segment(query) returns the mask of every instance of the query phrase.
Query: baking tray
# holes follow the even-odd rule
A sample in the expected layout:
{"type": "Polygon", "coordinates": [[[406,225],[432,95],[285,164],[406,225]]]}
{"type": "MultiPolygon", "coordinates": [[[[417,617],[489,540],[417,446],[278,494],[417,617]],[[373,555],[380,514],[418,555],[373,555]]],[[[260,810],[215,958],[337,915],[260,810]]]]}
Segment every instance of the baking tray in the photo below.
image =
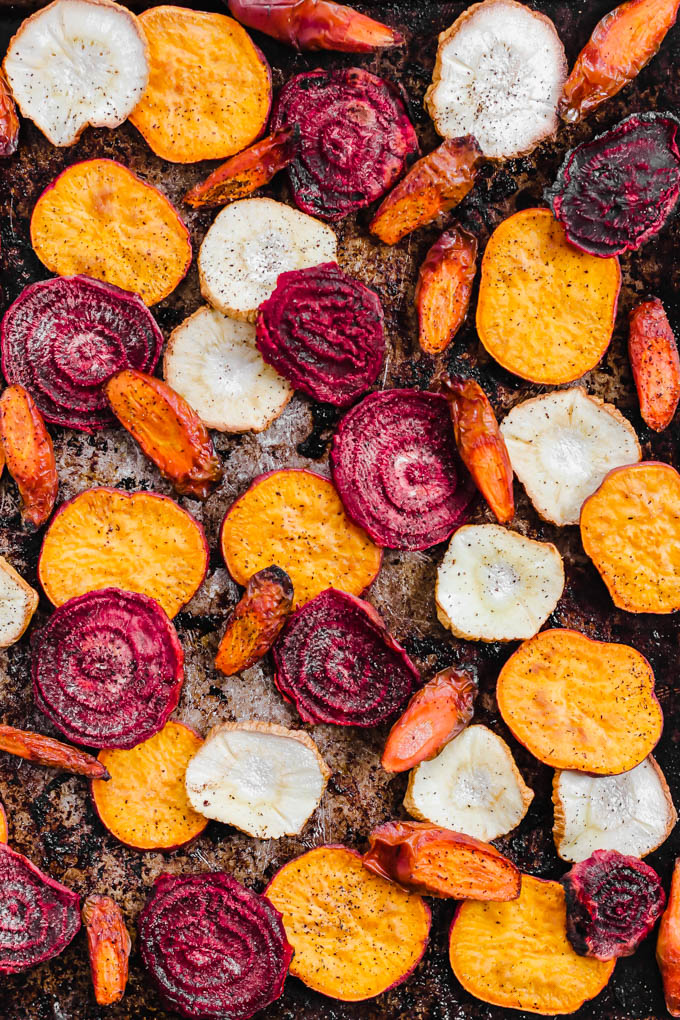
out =
{"type": "MultiPolygon", "coordinates": [[[[136,916],[156,875],[223,869],[259,891],[282,863],[322,842],[341,842],[360,849],[373,825],[400,815],[407,777],[386,775],[378,760],[387,727],[364,730],[318,726],[313,734],[334,773],[322,804],[299,837],[261,842],[213,822],[193,846],[172,854],[136,853],[118,844],[96,819],[85,781],[0,755],[0,794],[9,814],[11,844],[56,878],[84,895],[91,891],[112,894],[121,903],[133,935],[136,916]]],[[[297,395],[277,422],[261,435],[214,436],[225,470],[223,485],[204,503],[179,499],[204,524],[211,547],[210,571],[203,587],[176,620],[186,657],[186,683],[176,716],[203,731],[219,721],[255,718],[300,726],[300,721],[275,690],[268,659],[233,679],[225,679],[212,665],[224,621],[238,595],[218,552],[218,528],[225,511],[256,474],[285,466],[305,466],[328,475],[327,450],[338,412],[297,395]]],[[[383,569],[367,595],[427,678],[452,662],[475,666],[481,683],[477,717],[507,739],[536,798],[518,830],[496,843],[524,870],[550,879],[564,872],[552,842],[551,772],[511,738],[499,715],[494,694],[497,673],[516,645],[466,643],[452,638],[436,621],[433,595],[435,574],[444,546],[424,552],[386,552],[383,569]]],[[[0,162],[0,229],[2,237],[2,310],[30,283],[48,275],[31,250],[28,220],[37,197],[64,167],[98,155],[120,160],[175,201],[188,225],[196,252],[215,212],[188,210],[179,199],[214,164],[172,165],[155,157],[131,124],[109,131],[88,129],[75,147],[57,150],[29,123],[23,122],[18,154],[0,162]]],[[[582,551],[576,527],[559,529],[540,521],[517,485],[518,509],[513,527],[529,536],[554,542],[565,557],[566,591],[548,625],[574,627],[594,637],[630,642],[653,664],[667,723],[656,755],[680,806],[680,697],[677,680],[680,639],[677,617],[631,615],[615,610],[601,579],[582,551]]],[[[635,111],[680,108],[680,27],[674,28],[659,55],[628,88],[584,124],[560,130],[558,141],[541,146],[533,155],[490,169],[455,214],[485,244],[494,226],[517,209],[540,205],[566,150],[635,111]]],[[[489,1006],[465,994],[448,965],[447,935],[454,904],[434,900],[432,934],[426,957],[405,984],[367,1002],[345,1004],[319,996],[289,977],[283,997],[259,1015],[265,1020],[494,1020],[531,1015],[489,1006]]],[[[434,362],[418,352],[413,297],[419,263],[438,233],[437,227],[420,231],[390,249],[368,235],[369,209],[337,224],[341,265],[377,290],[385,309],[389,346],[380,385],[426,387],[434,371],[434,362]]],[[[271,64],[276,89],[292,74],[320,66],[361,66],[404,85],[424,151],[437,143],[421,102],[434,64],[437,36],[468,4],[401,0],[362,8],[404,31],[409,45],[380,55],[300,54],[254,33],[271,64]]],[[[680,224],[677,218],[640,251],[622,258],[624,281],[615,336],[605,359],[584,380],[591,392],[616,404],[635,426],[646,456],[678,466],[679,419],[661,436],[649,432],[640,418],[625,351],[627,313],[633,303],[653,294],[662,298],[676,329],[680,322],[676,251],[680,250],[680,224]]],[[[84,940],[81,934],[60,957],[28,972],[5,978],[0,989],[0,1020],[168,1020],[133,948],[129,987],[122,1003],[103,1009],[93,1002],[84,940]]],[[[62,501],[95,484],[172,492],[122,429],[109,429],[93,435],[53,429],[62,501]]],[[[633,958],[621,960],[606,991],[574,1015],[581,1020],[650,1020],[666,1016],[650,938],[633,958]]],[[[44,596],[28,635],[0,655],[0,715],[5,723],[54,733],[33,703],[30,686],[31,640],[50,614],[44,596]]],[[[486,356],[470,323],[458,335],[449,357],[449,368],[482,381],[500,413],[541,390],[508,374],[486,356]]],[[[5,474],[0,483],[0,550],[34,586],[41,537],[22,531],[16,490],[5,474]]],[[[533,6],[553,18],[571,62],[613,0],[534,2],[533,6]]],[[[153,311],[165,335],[201,304],[195,261],[185,281],[153,311]]],[[[667,883],[680,843],[680,828],[649,860],[667,883]]],[[[0,2],[0,51],[29,9],[0,2]]],[[[288,201],[285,181],[279,177],[264,193],[288,201]]],[[[219,3],[207,2],[201,9],[225,10],[219,3]]],[[[480,506],[473,520],[491,519],[480,506]]]]}

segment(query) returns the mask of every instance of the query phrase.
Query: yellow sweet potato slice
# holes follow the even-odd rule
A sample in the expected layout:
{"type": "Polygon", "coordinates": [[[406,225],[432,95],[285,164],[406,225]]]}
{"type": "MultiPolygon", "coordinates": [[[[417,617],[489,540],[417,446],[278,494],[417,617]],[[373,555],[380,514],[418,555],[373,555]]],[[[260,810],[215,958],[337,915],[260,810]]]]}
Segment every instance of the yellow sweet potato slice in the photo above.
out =
{"type": "Polygon", "coordinates": [[[465,990],[479,999],[498,1006],[546,1015],[572,1013],[603,990],[614,969],[615,961],[603,961],[577,955],[567,940],[565,893],[560,883],[523,875],[519,899],[502,902],[465,901],[457,910],[450,932],[450,961],[454,974],[465,990]]]}
{"type": "Polygon", "coordinates": [[[543,384],[557,385],[573,381],[596,366],[606,351],[612,336],[621,281],[621,271],[617,258],[602,259],[579,251],[567,242],[564,230],[548,209],[528,209],[515,214],[500,224],[491,237],[483,257],[476,321],[480,340],[490,355],[503,367],[524,379],[543,384]]]}
{"type": "Polygon", "coordinates": [[[85,491],[61,507],[53,519],[45,535],[40,555],[38,572],[44,591],[55,607],[80,594],[109,587],[116,587],[154,597],[171,618],[190,600],[202,582],[207,569],[208,549],[202,528],[190,515],[165,496],[147,492],[131,493],[104,487],[85,491]]]}
{"type": "Polygon", "coordinates": [[[599,489],[583,503],[580,520],[581,536],[584,548],[604,580],[616,606],[629,612],[669,614],[680,609],[680,475],[672,466],[657,462],[642,462],[612,470],[603,481],[599,489]]]}
{"type": "Polygon", "coordinates": [[[407,891],[365,869],[360,854],[343,846],[322,846],[302,855],[287,864],[277,873],[266,891],[266,896],[282,915],[286,936],[295,950],[290,972],[311,988],[331,997],[345,1001],[360,1001],[377,995],[406,979],[421,959],[427,945],[430,923],[430,911],[419,895],[407,891]]]}
{"type": "Polygon", "coordinates": [[[498,678],[497,699],[501,714],[515,737],[541,761],[557,769],[570,769],[602,775],[620,774],[634,768],[651,752],[660,738],[663,722],[662,710],[654,692],[654,675],[647,659],[636,650],[626,645],[592,640],[574,629],[554,629],[541,632],[521,645],[505,664],[498,678]]]}

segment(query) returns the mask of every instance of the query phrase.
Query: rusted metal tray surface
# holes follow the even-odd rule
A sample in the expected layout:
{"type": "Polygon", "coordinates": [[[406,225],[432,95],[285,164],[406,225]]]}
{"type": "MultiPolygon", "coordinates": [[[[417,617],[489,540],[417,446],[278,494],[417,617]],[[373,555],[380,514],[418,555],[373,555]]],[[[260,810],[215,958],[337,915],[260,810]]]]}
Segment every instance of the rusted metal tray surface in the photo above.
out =
{"type": "MultiPolygon", "coordinates": [[[[8,810],[12,846],[79,893],[108,892],[122,903],[130,929],[156,875],[223,869],[260,891],[279,866],[306,849],[325,842],[343,842],[360,849],[372,825],[399,815],[407,777],[390,777],[378,767],[386,727],[368,731],[320,726],[313,733],[334,774],[321,806],[299,837],[260,842],[213,822],[192,847],[173,854],[137,853],[118,844],[97,821],[85,782],[0,755],[0,795],[8,810]]],[[[327,475],[327,448],[338,415],[297,395],[279,420],[262,435],[214,436],[225,467],[224,482],[205,504],[179,500],[203,522],[211,545],[210,574],[200,591],[176,621],[186,656],[186,681],[177,716],[203,731],[219,721],[255,718],[300,726],[300,721],[275,690],[269,660],[227,680],[212,665],[224,619],[238,595],[218,552],[218,528],[225,510],[258,473],[285,466],[308,466],[327,475]]],[[[515,646],[468,643],[451,638],[436,621],[433,578],[444,547],[422,553],[387,552],[382,571],[367,595],[427,677],[450,663],[474,664],[480,679],[478,718],[506,737],[536,798],[517,832],[497,843],[521,868],[542,877],[558,877],[565,869],[552,844],[551,773],[511,738],[499,716],[494,695],[496,674],[515,646]]],[[[182,193],[205,175],[208,165],[176,166],[155,158],[131,124],[112,131],[88,130],[74,148],[54,149],[30,123],[23,123],[18,154],[0,163],[0,228],[2,235],[2,311],[27,284],[48,275],[31,250],[28,219],[39,193],[68,164],[97,155],[117,159],[160,188],[182,210],[196,251],[215,213],[190,211],[179,204],[182,193]]],[[[678,676],[680,633],[677,617],[633,616],[615,610],[599,576],[583,553],[576,528],[557,529],[539,520],[518,486],[519,506],[514,526],[524,534],[556,542],[565,559],[568,585],[549,625],[575,627],[595,637],[629,642],[650,658],[667,720],[657,757],[680,805],[680,698],[678,676]]],[[[490,169],[456,214],[486,244],[490,231],[513,211],[539,204],[567,149],[637,110],[680,109],[680,25],[638,80],[581,126],[561,129],[557,142],[543,145],[531,156],[490,169]]],[[[342,1004],[313,993],[291,978],[281,999],[261,1014],[267,1020],[455,1020],[529,1016],[485,1005],[465,994],[451,974],[446,941],[454,904],[434,901],[432,937],[426,957],[407,983],[370,1002],[342,1004]]],[[[413,296],[419,262],[439,231],[433,226],[389,249],[367,234],[368,210],[338,224],[341,265],[377,290],[385,309],[390,346],[380,385],[426,387],[433,373],[433,362],[418,352],[413,296]]],[[[437,36],[468,4],[400,0],[363,8],[402,30],[409,40],[405,49],[368,57],[296,53],[262,36],[256,38],[272,64],[275,88],[294,73],[320,66],[360,65],[402,82],[425,150],[435,145],[435,134],[421,104],[434,62],[437,36]]],[[[680,327],[678,260],[680,222],[677,218],[639,253],[623,257],[624,283],[615,338],[603,362],[585,380],[590,391],[616,404],[637,428],[645,455],[678,465],[679,420],[662,436],[651,434],[640,419],[625,350],[626,315],[633,302],[652,295],[663,298],[674,326],[680,327]]],[[[166,1017],[133,949],[128,993],[121,1004],[103,1010],[93,1002],[84,941],[80,935],[57,960],[0,982],[0,1020],[159,1020],[166,1017]]],[[[106,430],[93,436],[54,428],[62,501],[95,484],[172,492],[122,429],[106,430]]],[[[649,1020],[666,1016],[650,938],[634,957],[620,961],[607,990],[575,1015],[582,1020],[649,1020]]],[[[0,716],[4,722],[50,732],[50,726],[33,705],[30,686],[31,639],[50,613],[45,597],[27,636],[0,655],[0,716]]],[[[469,322],[450,352],[450,367],[481,380],[501,413],[540,390],[513,377],[488,359],[469,322]]],[[[0,482],[0,550],[35,586],[40,537],[22,531],[15,488],[5,475],[0,482]]],[[[553,18],[571,61],[614,0],[535,0],[533,5],[553,18]]],[[[165,334],[201,304],[195,262],[185,282],[154,311],[165,334]]],[[[680,844],[680,828],[650,860],[667,882],[680,844]]],[[[0,5],[0,51],[29,8],[0,5]]],[[[267,194],[287,200],[285,182],[277,178],[267,194]]],[[[473,519],[490,519],[481,506],[473,519]]],[[[224,10],[211,0],[202,8],[224,10]]]]}

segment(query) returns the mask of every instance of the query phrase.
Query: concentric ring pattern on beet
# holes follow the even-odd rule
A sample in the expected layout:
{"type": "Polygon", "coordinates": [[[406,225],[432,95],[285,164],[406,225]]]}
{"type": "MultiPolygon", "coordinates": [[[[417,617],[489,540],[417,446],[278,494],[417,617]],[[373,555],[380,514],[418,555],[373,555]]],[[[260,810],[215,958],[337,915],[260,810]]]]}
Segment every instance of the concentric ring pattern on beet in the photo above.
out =
{"type": "Polygon", "coordinates": [[[167,1007],[192,1020],[212,1020],[216,1017],[245,1020],[280,997],[293,952],[287,940],[280,914],[266,898],[246,888],[228,874],[216,873],[182,876],[162,875],[156,880],[151,896],[139,917],[140,948],[143,962],[167,1007]]]}
{"type": "Polygon", "coordinates": [[[287,125],[297,125],[300,130],[299,151],[287,170],[296,205],[303,211],[328,221],[335,221],[381,197],[403,173],[407,159],[418,151],[418,141],[399,90],[395,85],[360,68],[353,67],[333,70],[315,70],[292,77],[280,92],[272,118],[271,131],[287,125]]]}
{"type": "Polygon", "coordinates": [[[62,733],[75,743],[98,748],[131,748],[152,736],[161,729],[177,705],[183,681],[183,651],[174,627],[159,604],[151,597],[108,587],[73,598],[55,610],[39,639],[33,659],[33,686],[36,703],[62,733]]]}
{"type": "Polygon", "coordinates": [[[474,484],[458,455],[447,402],[439,394],[405,389],[375,392],[366,397],[344,417],[334,438],[331,455],[333,479],[349,516],[380,545],[392,548],[420,550],[446,540],[456,528],[465,522],[468,507],[475,495],[474,484]]]}
{"type": "Polygon", "coordinates": [[[3,372],[8,382],[21,384],[29,391],[45,420],[51,423],[88,432],[116,423],[101,386],[120,369],[131,368],[152,372],[158,360],[163,342],[162,332],[140,297],[112,285],[80,275],[40,281],[26,288],[7,310],[0,326],[3,372]]]}

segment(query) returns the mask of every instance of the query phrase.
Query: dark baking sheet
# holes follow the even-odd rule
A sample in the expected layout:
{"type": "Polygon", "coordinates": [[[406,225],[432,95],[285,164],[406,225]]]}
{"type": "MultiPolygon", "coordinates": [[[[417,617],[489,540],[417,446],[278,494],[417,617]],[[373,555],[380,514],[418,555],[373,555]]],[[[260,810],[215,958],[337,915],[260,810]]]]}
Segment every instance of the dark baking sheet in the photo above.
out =
{"type": "MultiPolygon", "coordinates": [[[[0,755],[0,795],[9,813],[11,845],[80,893],[108,892],[122,903],[131,931],[152,880],[163,871],[175,873],[223,869],[259,891],[282,863],[322,842],[342,842],[360,848],[372,825],[400,814],[406,777],[388,777],[378,765],[386,728],[365,731],[321,726],[313,734],[334,773],[322,805],[299,837],[272,841],[253,840],[214,822],[191,848],[169,855],[128,851],[109,836],[95,817],[85,782],[0,755]]],[[[186,655],[186,683],[177,716],[204,731],[218,721],[251,718],[301,725],[274,689],[268,660],[229,681],[211,667],[223,622],[237,595],[217,549],[218,526],[226,509],[256,474],[279,466],[304,465],[327,474],[327,445],[337,414],[297,396],[279,420],[264,435],[214,436],[225,467],[225,482],[205,504],[180,500],[205,526],[212,550],[209,576],[199,593],[176,621],[186,655]]],[[[511,739],[499,716],[494,695],[496,673],[515,646],[471,644],[453,639],[436,622],[433,593],[435,571],[444,546],[422,553],[387,552],[381,574],[368,595],[428,678],[448,663],[474,663],[481,688],[478,717],[507,738],[536,799],[517,832],[497,843],[526,872],[555,878],[565,870],[552,844],[551,773],[511,739]]],[[[130,124],[111,132],[88,130],[74,148],[54,149],[30,123],[22,123],[19,153],[0,163],[0,228],[2,235],[2,311],[28,283],[48,275],[31,251],[28,224],[38,194],[66,165],[95,155],[119,159],[178,203],[186,188],[204,177],[208,165],[176,166],[156,158],[130,124]]],[[[518,512],[513,526],[525,534],[555,542],[563,553],[567,574],[565,593],[549,625],[577,627],[592,636],[632,643],[652,661],[667,722],[657,756],[680,806],[680,697],[677,690],[678,619],[616,612],[601,580],[581,549],[577,528],[556,529],[539,520],[517,484],[518,512]]],[[[658,56],[636,81],[584,125],[561,129],[558,141],[488,173],[456,213],[484,244],[494,226],[516,209],[540,204],[566,149],[604,129],[631,111],[680,107],[680,28],[675,28],[658,56]]],[[[431,942],[425,958],[408,982],[372,1001],[344,1005],[311,992],[295,979],[289,979],[283,997],[260,1015],[268,1020],[458,1020],[529,1016],[484,1005],[463,992],[449,970],[446,939],[454,904],[434,902],[431,942]]],[[[376,289],[385,307],[390,346],[381,385],[427,386],[434,362],[418,353],[412,300],[419,262],[439,231],[428,228],[389,249],[367,235],[368,210],[339,223],[340,263],[376,289]]],[[[403,30],[409,46],[374,57],[298,54],[262,36],[256,38],[272,64],[275,88],[291,74],[316,67],[358,64],[402,82],[411,100],[413,118],[426,151],[436,140],[421,103],[434,61],[436,37],[468,4],[402,0],[363,8],[403,30]]],[[[0,1020],[148,1020],[169,1017],[148,985],[134,950],[128,991],[122,1004],[102,1010],[93,1001],[82,934],[59,958],[29,972],[3,979],[0,988],[0,1020]]],[[[625,353],[625,324],[631,303],[654,294],[663,298],[675,328],[680,328],[676,250],[680,245],[680,226],[677,219],[639,253],[623,257],[624,283],[615,338],[602,364],[584,379],[590,391],[617,404],[636,426],[646,455],[677,465],[680,418],[663,436],[652,435],[640,420],[625,353]]],[[[94,484],[171,491],[122,429],[93,435],[53,429],[63,500],[94,484]]],[[[649,1020],[666,1016],[653,954],[653,938],[633,958],[620,961],[607,990],[575,1015],[582,1020],[649,1020]]],[[[17,645],[0,653],[0,716],[4,722],[51,732],[32,702],[29,672],[31,639],[51,611],[45,598],[28,633],[17,645]]],[[[540,390],[509,375],[486,356],[469,324],[454,343],[449,366],[482,380],[500,412],[540,390]]],[[[35,585],[40,537],[22,532],[16,491],[5,475],[0,482],[0,551],[35,585]]],[[[553,17],[571,62],[612,0],[535,2],[533,6],[553,17]]],[[[166,334],[200,304],[195,263],[183,285],[153,311],[166,334]]],[[[666,881],[680,845],[680,828],[650,860],[666,881]]],[[[0,4],[0,51],[28,9],[0,4]]],[[[181,208],[197,249],[214,215],[181,208]]],[[[266,193],[285,200],[285,182],[278,179],[266,193]]],[[[481,507],[474,520],[490,519],[481,507]]],[[[217,2],[201,6],[223,11],[217,2]]]]}

